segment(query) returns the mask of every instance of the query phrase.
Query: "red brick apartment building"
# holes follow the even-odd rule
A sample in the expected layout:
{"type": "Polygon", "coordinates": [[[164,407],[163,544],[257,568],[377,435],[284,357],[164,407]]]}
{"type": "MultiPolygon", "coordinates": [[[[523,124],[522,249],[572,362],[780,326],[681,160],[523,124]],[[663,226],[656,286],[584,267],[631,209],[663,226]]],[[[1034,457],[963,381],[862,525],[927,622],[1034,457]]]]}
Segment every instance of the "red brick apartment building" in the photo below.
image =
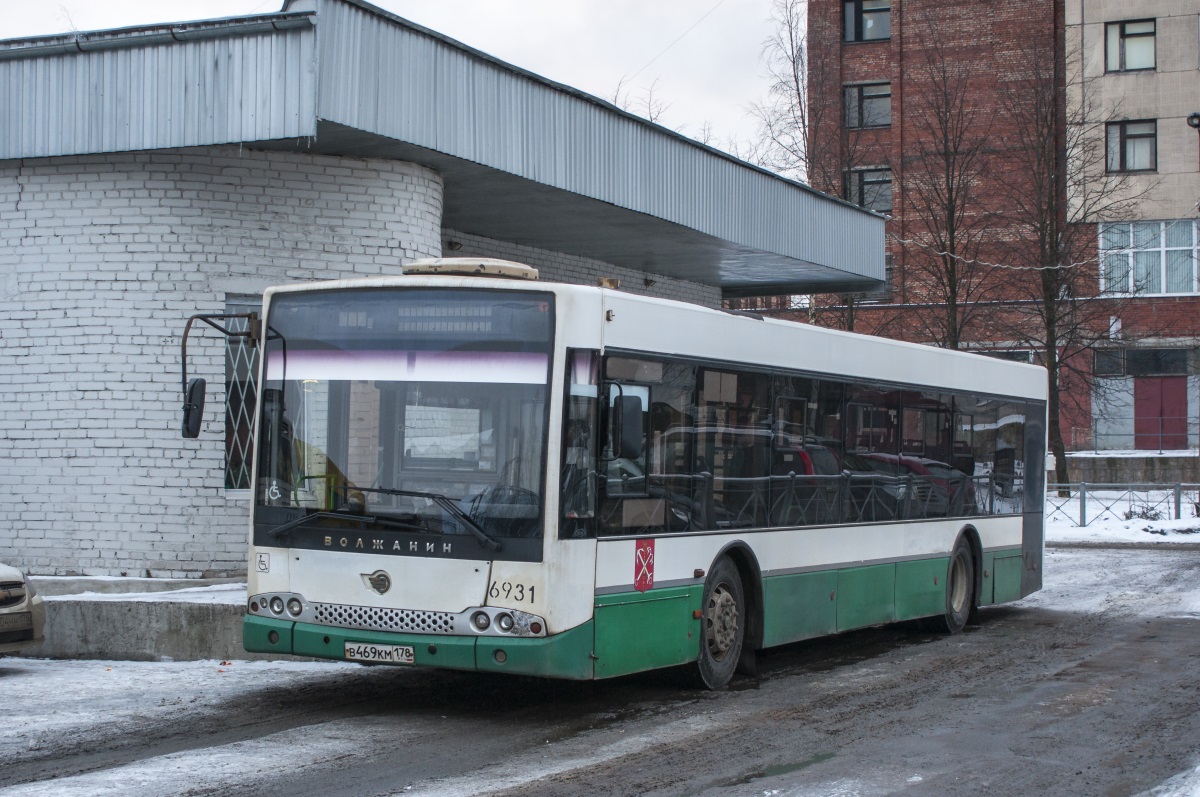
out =
{"type": "Polygon", "coordinates": [[[1188,125],[1189,114],[1200,111],[1200,2],[1196,0],[957,0],[808,0],[804,170],[813,186],[888,215],[889,284],[877,294],[814,297],[807,314],[816,323],[1045,364],[1056,375],[1061,399],[1050,424],[1066,450],[1196,449],[1200,415],[1200,260],[1198,132],[1188,125]]]}

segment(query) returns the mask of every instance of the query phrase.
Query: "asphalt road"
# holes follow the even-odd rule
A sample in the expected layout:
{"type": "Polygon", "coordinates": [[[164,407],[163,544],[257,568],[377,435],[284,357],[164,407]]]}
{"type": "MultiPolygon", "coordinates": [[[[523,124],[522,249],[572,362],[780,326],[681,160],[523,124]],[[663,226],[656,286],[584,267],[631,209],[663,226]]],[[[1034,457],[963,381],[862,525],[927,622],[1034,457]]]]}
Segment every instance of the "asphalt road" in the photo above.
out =
{"type": "Polygon", "coordinates": [[[982,611],[982,623],[957,636],[938,635],[911,623],[783,647],[761,655],[759,679],[741,678],[723,693],[697,692],[675,671],[589,684],[334,664],[65,662],[7,659],[0,661],[0,795],[419,795],[1021,795],[1138,795],[1200,764],[1200,551],[1060,549],[1048,552],[1046,590],[1018,604],[982,611]]]}

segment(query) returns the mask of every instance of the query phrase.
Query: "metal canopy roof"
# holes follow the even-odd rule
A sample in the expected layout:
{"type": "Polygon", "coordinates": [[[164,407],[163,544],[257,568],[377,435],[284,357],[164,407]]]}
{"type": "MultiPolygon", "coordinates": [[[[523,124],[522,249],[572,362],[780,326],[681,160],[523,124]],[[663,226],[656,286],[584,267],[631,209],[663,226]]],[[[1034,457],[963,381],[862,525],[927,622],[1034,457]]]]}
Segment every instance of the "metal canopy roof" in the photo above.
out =
{"type": "Polygon", "coordinates": [[[278,14],[0,42],[0,159],[39,157],[236,143],[267,148],[406,160],[435,168],[445,181],[443,226],[466,232],[722,287],[725,296],[872,289],[884,275],[883,219],[640,119],[596,98],[521,70],[358,0],[292,0],[278,14]]]}

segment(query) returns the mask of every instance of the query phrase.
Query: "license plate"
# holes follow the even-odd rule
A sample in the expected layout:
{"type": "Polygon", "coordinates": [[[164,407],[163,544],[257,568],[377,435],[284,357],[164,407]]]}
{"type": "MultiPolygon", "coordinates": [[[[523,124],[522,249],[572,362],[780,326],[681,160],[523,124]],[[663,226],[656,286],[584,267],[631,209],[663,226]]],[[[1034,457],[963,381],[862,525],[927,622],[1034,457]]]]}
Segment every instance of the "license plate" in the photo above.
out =
{"type": "Polygon", "coordinates": [[[0,631],[26,630],[32,628],[32,616],[31,612],[19,612],[21,613],[0,614],[0,631]]]}
{"type": "Polygon", "coordinates": [[[415,663],[414,649],[410,646],[365,644],[361,643],[345,642],[345,659],[355,661],[411,665],[415,663]]]}

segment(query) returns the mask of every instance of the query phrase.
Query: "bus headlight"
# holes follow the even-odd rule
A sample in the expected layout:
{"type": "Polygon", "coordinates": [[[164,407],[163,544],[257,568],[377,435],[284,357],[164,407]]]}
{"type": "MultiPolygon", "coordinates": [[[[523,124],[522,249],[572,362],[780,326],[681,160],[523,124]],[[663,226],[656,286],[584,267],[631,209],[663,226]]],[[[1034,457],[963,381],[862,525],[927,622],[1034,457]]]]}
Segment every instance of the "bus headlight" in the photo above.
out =
{"type": "Polygon", "coordinates": [[[517,609],[503,608],[490,608],[470,607],[459,616],[457,628],[491,636],[510,635],[517,637],[539,637],[545,635],[545,622],[543,618],[517,609]]]}
{"type": "Polygon", "coordinates": [[[282,592],[273,594],[269,593],[249,596],[247,604],[248,613],[253,615],[272,616],[282,619],[304,621],[313,621],[313,606],[309,605],[301,593],[282,592]]]}

